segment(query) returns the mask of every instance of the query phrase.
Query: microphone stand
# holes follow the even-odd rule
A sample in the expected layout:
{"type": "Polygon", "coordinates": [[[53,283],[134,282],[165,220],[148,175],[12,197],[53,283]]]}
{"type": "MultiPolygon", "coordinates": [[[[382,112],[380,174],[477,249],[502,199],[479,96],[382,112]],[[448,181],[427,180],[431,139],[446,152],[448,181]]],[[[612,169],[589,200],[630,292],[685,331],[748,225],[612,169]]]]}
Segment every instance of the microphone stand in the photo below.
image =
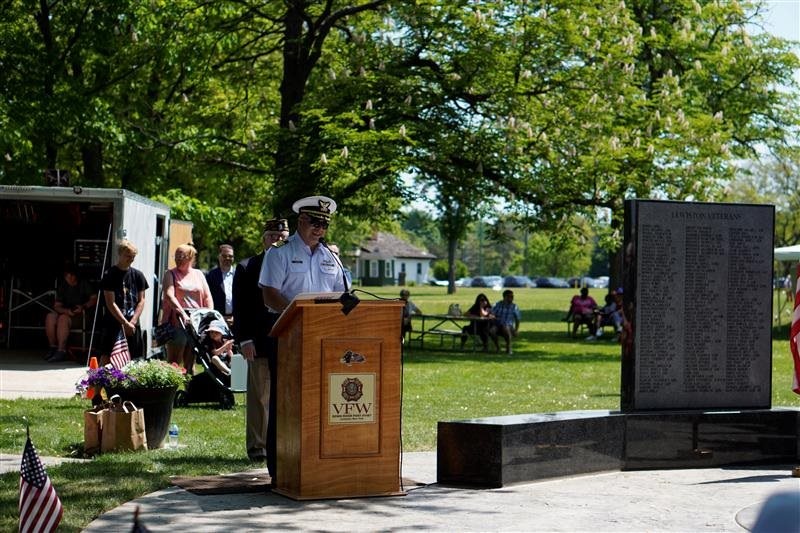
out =
{"type": "Polygon", "coordinates": [[[342,305],[342,310],[343,314],[348,315],[361,301],[350,291],[344,266],[339,256],[331,250],[324,238],[320,238],[318,242],[329,251],[340,268],[343,278],[343,282],[345,289],[344,293],[340,296],[339,300],[342,305]]]}

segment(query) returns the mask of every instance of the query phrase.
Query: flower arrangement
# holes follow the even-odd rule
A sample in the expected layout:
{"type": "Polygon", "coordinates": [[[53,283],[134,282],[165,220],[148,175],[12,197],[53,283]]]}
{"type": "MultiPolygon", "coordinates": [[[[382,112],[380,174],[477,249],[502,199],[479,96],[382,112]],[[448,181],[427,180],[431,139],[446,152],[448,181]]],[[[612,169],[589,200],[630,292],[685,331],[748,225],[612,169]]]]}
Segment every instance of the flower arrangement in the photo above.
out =
{"type": "Polygon", "coordinates": [[[174,363],[168,363],[162,360],[154,359],[147,360],[134,360],[125,365],[122,370],[127,375],[127,379],[120,384],[121,388],[168,388],[180,386],[185,380],[185,369],[174,363]]]}
{"type": "Polygon", "coordinates": [[[108,389],[163,388],[179,387],[185,380],[185,369],[175,364],[156,359],[135,360],[128,363],[121,369],[116,369],[109,365],[88,371],[85,377],[78,381],[76,385],[77,390],[84,397],[87,390],[92,388],[98,390],[102,388],[108,389]]]}

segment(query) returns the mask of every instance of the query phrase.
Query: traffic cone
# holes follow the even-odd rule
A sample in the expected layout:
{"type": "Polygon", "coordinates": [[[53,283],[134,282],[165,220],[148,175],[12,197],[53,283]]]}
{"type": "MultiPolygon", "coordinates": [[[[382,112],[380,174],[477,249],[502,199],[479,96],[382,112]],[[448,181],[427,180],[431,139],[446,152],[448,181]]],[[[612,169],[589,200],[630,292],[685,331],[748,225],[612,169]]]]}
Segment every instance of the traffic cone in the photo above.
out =
{"type": "MultiPolygon", "coordinates": [[[[89,369],[97,369],[99,365],[96,356],[91,356],[89,363],[89,369]]],[[[95,390],[92,386],[91,388],[87,389],[86,394],[87,398],[91,400],[95,394],[95,390]]]]}

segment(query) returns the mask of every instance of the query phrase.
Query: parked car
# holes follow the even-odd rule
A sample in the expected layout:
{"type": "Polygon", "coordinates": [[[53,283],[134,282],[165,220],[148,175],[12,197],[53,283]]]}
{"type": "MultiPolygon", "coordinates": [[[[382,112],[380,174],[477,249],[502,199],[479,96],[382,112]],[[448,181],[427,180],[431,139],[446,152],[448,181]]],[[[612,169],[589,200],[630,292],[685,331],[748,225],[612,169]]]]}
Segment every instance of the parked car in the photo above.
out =
{"type": "Polygon", "coordinates": [[[572,277],[567,280],[569,287],[577,288],[578,287],[603,288],[608,286],[608,277],[602,278],[580,277],[572,277]]]}
{"type": "Polygon", "coordinates": [[[572,277],[567,279],[567,284],[568,282],[569,287],[576,288],[580,287],[587,286],[585,283],[585,280],[590,278],[582,277],[572,277]]]}
{"type": "Polygon", "coordinates": [[[510,276],[503,277],[503,286],[511,288],[532,287],[536,287],[536,285],[531,279],[526,276],[510,276]]]}
{"type": "Polygon", "coordinates": [[[470,287],[471,285],[472,278],[468,277],[464,277],[457,279],[455,282],[455,286],[460,287],[470,287]]]}
{"type": "Polygon", "coordinates": [[[498,289],[502,288],[502,279],[500,276],[490,275],[488,276],[479,276],[473,277],[471,282],[470,287],[483,287],[487,288],[498,289]]]}
{"type": "Polygon", "coordinates": [[[446,280],[439,280],[435,278],[430,278],[429,280],[429,284],[433,286],[448,286],[448,281],[446,280]]]}
{"type": "Polygon", "coordinates": [[[544,288],[569,288],[569,284],[563,279],[555,277],[538,277],[535,281],[537,287],[544,288]]]}

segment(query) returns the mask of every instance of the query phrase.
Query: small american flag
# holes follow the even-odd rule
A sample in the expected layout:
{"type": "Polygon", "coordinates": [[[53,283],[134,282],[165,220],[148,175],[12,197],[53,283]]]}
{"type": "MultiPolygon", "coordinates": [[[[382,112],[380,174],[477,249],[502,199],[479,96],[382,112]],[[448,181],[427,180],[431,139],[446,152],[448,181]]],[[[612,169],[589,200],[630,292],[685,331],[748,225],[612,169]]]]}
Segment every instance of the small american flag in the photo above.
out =
{"type": "Polygon", "coordinates": [[[63,513],[63,507],[49,479],[28,435],[23,454],[20,471],[19,526],[19,533],[35,533],[55,531],[61,520],[63,513]]]}
{"type": "Polygon", "coordinates": [[[800,263],[797,264],[797,276],[795,282],[796,286],[795,291],[794,308],[792,322],[790,332],[790,347],[794,364],[794,370],[792,390],[796,393],[800,395],[800,350],[798,344],[800,344],[800,263]]]}
{"type": "Polygon", "coordinates": [[[112,366],[117,369],[121,369],[125,364],[131,360],[127,340],[122,329],[121,329],[112,348],[110,356],[110,361],[112,366]]]}

